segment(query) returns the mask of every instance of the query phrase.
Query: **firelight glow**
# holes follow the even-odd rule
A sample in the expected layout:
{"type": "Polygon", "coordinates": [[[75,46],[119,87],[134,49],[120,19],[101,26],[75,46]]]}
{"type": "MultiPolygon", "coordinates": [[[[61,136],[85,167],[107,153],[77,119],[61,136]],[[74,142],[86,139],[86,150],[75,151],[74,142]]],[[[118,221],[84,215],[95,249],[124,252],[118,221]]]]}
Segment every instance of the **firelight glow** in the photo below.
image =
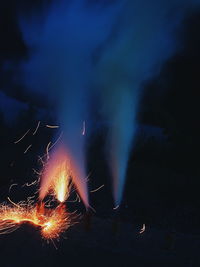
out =
{"type": "Polygon", "coordinates": [[[66,154],[63,149],[59,149],[56,153],[52,154],[46,165],[44,166],[44,170],[40,187],[40,202],[34,203],[29,200],[15,203],[8,198],[11,204],[4,204],[0,205],[0,234],[5,234],[10,233],[17,229],[20,225],[24,223],[28,223],[35,226],[40,228],[41,234],[43,238],[48,239],[58,239],[61,233],[68,229],[72,224],[72,218],[77,215],[72,214],[67,211],[65,202],[68,198],[70,194],[73,185],[71,177],[70,163],[66,154]],[[45,202],[42,201],[47,194],[53,195],[53,199],[57,199],[58,203],[57,208],[53,208],[49,205],[45,207],[45,202]]]}
{"type": "Polygon", "coordinates": [[[59,238],[60,234],[70,227],[71,223],[70,214],[66,212],[65,204],[60,204],[57,208],[53,209],[48,209],[44,207],[44,203],[35,206],[31,205],[21,202],[21,203],[17,204],[13,207],[6,205],[1,205],[0,210],[0,234],[5,234],[10,233],[17,229],[21,224],[25,223],[29,223],[37,227],[41,227],[41,234],[43,238],[48,239],[52,239],[59,238]]]}
{"type": "Polygon", "coordinates": [[[69,196],[70,186],[71,182],[71,178],[70,163],[68,159],[66,154],[63,149],[59,149],[56,153],[53,154],[51,159],[49,160],[44,169],[44,172],[41,181],[39,199],[43,200],[46,195],[50,192],[53,192],[54,197],[60,202],[64,202],[69,196]]]}
{"type": "Polygon", "coordinates": [[[43,175],[42,175],[41,179],[39,195],[39,199],[42,201],[49,193],[53,193],[54,197],[61,203],[65,201],[69,196],[70,191],[72,186],[72,182],[75,187],[85,206],[87,208],[89,207],[87,191],[87,187],[86,178],[77,164],[76,160],[72,156],[67,150],[63,143],[60,147],[56,148],[57,149],[51,154],[49,159],[44,167],[43,175]]]}

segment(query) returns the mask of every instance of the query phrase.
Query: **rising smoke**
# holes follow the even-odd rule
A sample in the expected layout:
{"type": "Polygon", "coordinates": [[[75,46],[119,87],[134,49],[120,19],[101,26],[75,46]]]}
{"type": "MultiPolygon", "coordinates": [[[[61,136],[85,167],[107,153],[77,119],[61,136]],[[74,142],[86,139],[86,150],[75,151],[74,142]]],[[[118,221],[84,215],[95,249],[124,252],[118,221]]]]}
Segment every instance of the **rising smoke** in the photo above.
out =
{"type": "MultiPolygon", "coordinates": [[[[64,132],[64,143],[79,169],[79,176],[75,182],[78,186],[79,192],[87,207],[89,203],[86,183],[85,150],[86,136],[81,135],[83,121],[90,121],[89,113],[91,96],[96,95],[101,99],[101,105],[102,114],[109,122],[108,138],[106,143],[109,157],[109,164],[113,180],[113,191],[115,205],[119,205],[121,201],[124,187],[129,155],[131,149],[134,142],[137,114],[144,81],[148,80],[159,71],[162,64],[177,48],[174,36],[174,31],[178,26],[188,5],[188,1],[174,0],[162,1],[150,0],[109,1],[109,3],[98,1],[91,3],[85,0],[75,0],[71,1],[57,1],[46,9],[46,13],[39,19],[39,15],[34,15],[30,19],[20,18],[20,25],[26,43],[30,50],[30,59],[21,65],[22,73],[22,78],[28,89],[40,95],[47,101],[54,104],[58,122],[64,132]]],[[[193,0],[194,4],[199,2],[193,0]]]]}

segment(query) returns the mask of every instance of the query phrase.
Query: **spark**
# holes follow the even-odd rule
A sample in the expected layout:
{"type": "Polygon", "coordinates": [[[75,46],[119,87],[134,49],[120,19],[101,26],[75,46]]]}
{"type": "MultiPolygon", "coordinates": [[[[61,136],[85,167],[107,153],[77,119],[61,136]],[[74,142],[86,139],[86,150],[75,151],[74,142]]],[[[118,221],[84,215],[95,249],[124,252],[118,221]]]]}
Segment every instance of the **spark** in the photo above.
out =
{"type": "Polygon", "coordinates": [[[34,200],[35,196],[35,195],[28,197],[27,200],[28,202],[32,201],[33,198],[34,200]]]}
{"type": "Polygon", "coordinates": [[[76,196],[75,200],[69,200],[66,202],[70,203],[68,202],[73,203],[79,202],[78,201],[78,197],[76,196]]]}
{"type": "Polygon", "coordinates": [[[26,186],[29,187],[34,185],[38,183],[38,180],[36,180],[34,181],[29,184],[30,183],[25,183],[22,187],[26,186]]]}
{"type": "Polygon", "coordinates": [[[49,142],[46,148],[47,161],[49,158],[49,148],[51,144],[51,142],[49,142]]]}
{"type": "Polygon", "coordinates": [[[17,207],[20,207],[8,197],[7,198],[11,204],[12,204],[17,207]]]}
{"type": "Polygon", "coordinates": [[[80,203],[81,201],[80,197],[77,193],[78,202],[80,203]]]}
{"type": "Polygon", "coordinates": [[[32,144],[28,146],[24,152],[25,155],[32,146],[32,144]]]}
{"type": "Polygon", "coordinates": [[[45,163],[45,161],[44,163],[43,158],[44,157],[38,156],[38,160],[41,162],[44,167],[45,163]]]}
{"type": "Polygon", "coordinates": [[[52,239],[51,238],[52,243],[57,251],[57,249],[58,249],[56,245],[55,244],[54,240],[52,239]]]}
{"type": "Polygon", "coordinates": [[[103,185],[105,184],[101,185],[101,186],[94,190],[90,191],[92,193],[96,192],[105,186],[103,185]]]}
{"type": "Polygon", "coordinates": [[[82,135],[85,135],[86,131],[86,124],[84,120],[83,122],[83,126],[82,135]]]}
{"type": "Polygon", "coordinates": [[[24,137],[29,133],[30,129],[29,128],[21,138],[14,142],[15,144],[19,143],[22,139],[23,140],[24,137]]]}
{"type": "Polygon", "coordinates": [[[45,164],[43,160],[46,156],[48,160],[49,159],[47,155],[47,152],[49,155],[50,150],[58,143],[61,138],[63,134],[63,132],[61,132],[59,136],[54,143],[50,146],[51,145],[49,143],[50,143],[52,142],[49,142],[48,144],[46,149],[46,153],[42,156],[40,157],[39,155],[39,157],[40,162],[41,160],[43,167],[45,164]]]}
{"type": "Polygon", "coordinates": [[[59,128],[59,126],[55,125],[46,125],[47,128],[56,129],[54,128],[59,128]]]}
{"type": "Polygon", "coordinates": [[[17,186],[19,184],[16,183],[12,184],[9,188],[9,194],[13,186],[17,186]]]}
{"type": "Polygon", "coordinates": [[[57,139],[51,146],[49,149],[50,150],[58,143],[61,138],[63,134],[63,131],[62,131],[57,139]]]}
{"type": "Polygon", "coordinates": [[[146,229],[146,225],[144,223],[143,226],[140,231],[139,234],[140,234],[144,233],[146,229]]]}
{"type": "Polygon", "coordinates": [[[117,206],[113,208],[113,210],[117,210],[119,207],[119,205],[117,205],[117,206]]]}
{"type": "Polygon", "coordinates": [[[36,170],[37,169],[32,168],[33,172],[37,174],[37,175],[41,175],[41,173],[36,170]]]}
{"type": "Polygon", "coordinates": [[[37,132],[41,122],[39,121],[35,130],[33,133],[34,136],[37,132]]]}

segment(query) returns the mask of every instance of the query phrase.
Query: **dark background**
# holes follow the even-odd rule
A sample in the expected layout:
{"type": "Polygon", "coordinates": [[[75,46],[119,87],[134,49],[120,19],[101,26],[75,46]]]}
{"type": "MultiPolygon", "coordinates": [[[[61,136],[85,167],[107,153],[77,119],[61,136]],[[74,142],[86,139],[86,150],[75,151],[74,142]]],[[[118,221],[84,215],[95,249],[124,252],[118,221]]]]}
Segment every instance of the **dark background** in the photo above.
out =
{"type": "MultiPolygon", "coordinates": [[[[90,194],[91,204],[96,210],[95,220],[93,227],[99,229],[83,237],[88,240],[96,239],[100,230],[108,222],[112,233],[113,218],[117,217],[124,228],[134,224],[136,228],[144,223],[152,229],[156,229],[154,235],[159,237],[163,235],[163,250],[166,247],[171,249],[171,245],[165,245],[165,237],[173,240],[173,236],[182,235],[184,244],[190,236],[192,240],[190,245],[193,251],[199,246],[193,247],[200,234],[200,205],[199,198],[200,178],[199,174],[200,128],[199,124],[200,102],[199,92],[200,88],[200,10],[195,10],[186,16],[179,31],[176,36],[180,46],[177,52],[162,67],[160,73],[145,85],[145,92],[140,104],[141,108],[138,114],[138,128],[135,145],[131,153],[123,202],[119,214],[115,215],[112,209],[113,204],[110,183],[110,177],[105,160],[106,156],[103,146],[106,136],[106,126],[94,133],[88,146],[88,170],[91,174],[89,185],[91,190],[105,183],[105,187],[96,193],[90,194]]],[[[27,13],[34,9],[42,8],[44,1],[9,1],[0,3],[0,90],[9,98],[14,99],[26,105],[26,109],[20,111],[17,117],[10,124],[0,110],[0,181],[1,201],[5,200],[10,185],[17,182],[20,186],[13,190],[12,198],[17,201],[26,196],[26,190],[19,188],[23,183],[34,180],[36,176],[32,168],[40,169],[41,165],[38,160],[38,155],[43,155],[48,142],[59,135],[59,130],[46,128],[45,124],[54,124],[53,118],[49,115],[48,107],[42,99],[33,97],[27,93],[23,86],[15,82],[16,66],[8,70],[5,66],[5,62],[15,62],[14,66],[29,55],[17,25],[17,12],[25,9],[27,13]],[[28,134],[24,140],[18,144],[13,143],[29,129],[33,132],[38,122],[38,110],[45,110],[40,130],[37,135],[28,134]],[[29,144],[33,145],[27,154],[23,153],[29,144]]],[[[51,254],[51,263],[40,259],[30,266],[39,266],[40,262],[52,266],[61,266],[61,262],[57,265],[58,255],[65,254],[64,246],[68,246],[62,240],[59,252],[51,248],[46,248],[46,243],[42,245],[34,231],[26,227],[11,236],[3,236],[1,241],[7,244],[4,254],[12,254],[17,245],[17,240],[27,240],[28,247],[33,246],[38,254],[42,251],[43,255],[51,254]],[[33,238],[33,242],[29,241],[28,237],[33,238]]],[[[94,247],[92,241],[86,241],[86,245],[77,245],[79,241],[77,235],[72,233],[73,247],[77,249],[79,256],[83,258],[88,250],[96,258],[104,256],[109,258],[111,263],[117,265],[115,253],[124,257],[131,257],[129,237],[124,241],[125,252],[119,247],[116,253],[112,244],[105,248],[106,238],[99,241],[101,249],[94,247]]],[[[144,253],[149,260],[149,266],[198,266],[196,259],[190,262],[189,258],[180,263],[181,255],[188,252],[189,248],[185,248],[178,254],[171,256],[167,254],[162,258],[159,249],[154,257],[159,260],[159,264],[150,257],[148,252],[148,237],[143,245],[137,244],[142,249],[134,252],[136,259],[141,259],[140,254],[143,249],[144,253]]],[[[29,266],[22,262],[11,262],[1,266],[29,266]]],[[[136,267],[147,263],[138,260],[136,267]]],[[[118,260],[119,266],[126,266],[123,261],[118,260]]],[[[24,246],[25,241],[20,241],[20,245],[24,246]]],[[[6,99],[3,105],[7,105],[6,99]]],[[[81,230],[77,233],[81,235],[81,230]]],[[[152,238],[153,242],[157,242],[152,238]]]]}

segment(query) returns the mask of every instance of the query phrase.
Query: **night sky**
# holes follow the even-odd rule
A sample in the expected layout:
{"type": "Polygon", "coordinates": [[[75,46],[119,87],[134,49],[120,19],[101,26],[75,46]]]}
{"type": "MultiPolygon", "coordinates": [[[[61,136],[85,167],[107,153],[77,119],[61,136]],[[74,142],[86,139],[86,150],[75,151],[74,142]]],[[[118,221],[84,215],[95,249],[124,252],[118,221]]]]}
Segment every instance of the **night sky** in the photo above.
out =
{"type": "MultiPolygon", "coordinates": [[[[77,151],[84,146],[85,167],[86,173],[90,173],[88,185],[89,191],[105,184],[98,192],[89,194],[90,204],[95,209],[93,231],[83,235],[84,230],[76,229],[79,234],[71,232],[69,238],[60,242],[58,253],[51,246],[41,242],[34,232],[27,227],[12,235],[0,237],[0,249],[7,242],[2,255],[12,254],[22,236],[20,246],[24,246],[26,238],[33,238],[33,242],[27,240],[28,252],[23,261],[14,253],[16,261],[7,262],[3,255],[3,266],[62,266],[71,239],[73,244],[69,251],[75,258],[79,256],[85,260],[85,267],[92,251],[91,260],[108,258],[109,266],[127,266],[132,259],[130,266],[174,266],[189,267],[199,266],[200,262],[197,250],[200,244],[199,236],[200,232],[199,199],[200,175],[199,169],[200,133],[199,121],[200,107],[200,2],[196,0],[192,1],[163,1],[149,0],[135,1],[98,0],[73,1],[84,3],[84,11],[71,12],[72,19],[64,25],[56,1],[39,1],[7,0],[0,3],[0,124],[0,201],[6,200],[10,185],[14,183],[19,185],[12,190],[11,198],[17,202],[33,193],[35,189],[21,187],[24,183],[32,181],[38,177],[34,170],[41,170],[42,166],[37,157],[44,155],[47,144],[56,140],[62,131],[58,128],[52,129],[45,126],[59,124],[66,133],[70,148],[79,162],[83,155],[77,151]],[[124,249],[107,242],[107,237],[97,239],[98,231],[108,232],[107,224],[116,231],[119,222],[125,234],[124,249]],[[157,249],[149,256],[148,248],[151,244],[150,240],[155,233],[154,245],[164,235],[167,239],[183,239],[183,244],[190,240],[191,252],[186,246],[179,249],[179,245],[171,246],[169,241],[163,241],[162,250],[157,249]],[[131,225],[134,231],[144,223],[152,230],[140,243],[135,235],[130,242],[126,229],[131,225]],[[83,115],[87,118],[87,140],[83,145],[74,134],[83,115]],[[30,257],[31,246],[36,249],[36,256],[41,253],[40,257],[30,265],[24,261],[30,257]],[[22,142],[14,144],[29,128],[30,132],[22,142]],[[37,135],[32,134],[40,120],[40,127],[37,135]],[[121,204],[118,212],[112,211],[115,204],[121,204]],[[41,259],[52,252],[50,261],[41,259]],[[99,245],[93,245],[92,240],[99,239],[99,245]],[[56,34],[48,33],[55,26],[56,34]],[[182,259],[180,255],[188,253],[188,257],[182,259]],[[55,15],[47,16],[49,9],[55,15]],[[64,29],[68,35],[61,38],[64,29]],[[118,172],[122,175],[116,183],[118,172]],[[141,260],[141,250],[146,260],[141,260]],[[130,248],[133,244],[134,250],[133,256],[130,248]],[[46,25],[43,33],[41,25],[46,25]],[[83,238],[87,239],[85,247],[83,238]],[[44,24],[48,16],[48,24],[44,24]],[[25,153],[30,144],[30,150],[25,153]],[[77,249],[77,255],[72,249],[77,249]],[[66,49],[66,54],[61,53],[66,49]],[[122,259],[127,256],[127,261],[122,259]]],[[[84,212],[83,204],[78,204],[75,208],[84,212]]],[[[65,8],[70,7],[71,1],[65,1],[65,8]]],[[[115,236],[113,242],[122,242],[115,236]]],[[[81,263],[76,259],[74,267],[81,263]]],[[[105,264],[100,261],[98,267],[105,264]]]]}

